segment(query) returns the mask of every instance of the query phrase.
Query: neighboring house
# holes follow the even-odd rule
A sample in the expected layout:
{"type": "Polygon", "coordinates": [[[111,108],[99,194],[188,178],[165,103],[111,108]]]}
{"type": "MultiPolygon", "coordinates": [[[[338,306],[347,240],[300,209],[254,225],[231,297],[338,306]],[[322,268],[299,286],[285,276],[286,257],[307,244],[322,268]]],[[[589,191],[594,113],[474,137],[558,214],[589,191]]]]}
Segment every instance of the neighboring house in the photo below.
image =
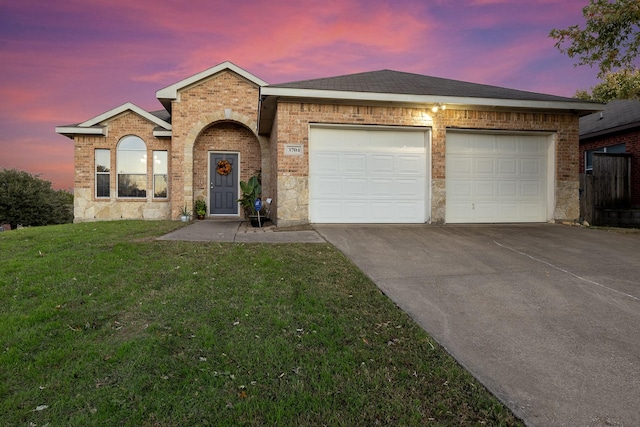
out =
{"type": "Polygon", "coordinates": [[[260,171],[263,185],[263,199],[272,198],[271,219],[280,226],[313,223],[469,223],[540,222],[578,219],[578,117],[603,109],[597,104],[574,99],[387,70],[271,85],[227,61],[156,92],[164,110],[148,112],[129,102],[79,124],[57,127],[55,131],[75,140],[75,220],[80,221],[125,218],[177,218],[182,208],[192,209],[195,199],[206,199],[210,217],[240,218],[238,182],[260,171]]]}
{"type": "Polygon", "coordinates": [[[630,173],[631,177],[631,203],[633,208],[640,208],[640,100],[615,100],[606,105],[604,111],[585,116],[580,119],[580,173],[590,173],[592,169],[593,152],[622,153],[631,153],[630,173]]]}

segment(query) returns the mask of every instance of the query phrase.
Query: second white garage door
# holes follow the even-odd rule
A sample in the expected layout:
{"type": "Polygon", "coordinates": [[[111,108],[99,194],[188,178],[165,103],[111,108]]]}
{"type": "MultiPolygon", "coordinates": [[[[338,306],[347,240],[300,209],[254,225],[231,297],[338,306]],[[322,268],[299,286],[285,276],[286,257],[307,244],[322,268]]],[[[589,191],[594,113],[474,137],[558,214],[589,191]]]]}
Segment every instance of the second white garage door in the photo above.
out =
{"type": "Polygon", "coordinates": [[[549,176],[550,169],[549,139],[548,135],[507,135],[448,131],[446,138],[446,223],[453,223],[545,222],[548,218],[548,195],[553,192],[547,186],[553,178],[549,176]]]}
{"type": "Polygon", "coordinates": [[[428,158],[428,131],[424,129],[408,128],[356,127],[330,127],[319,126],[310,128],[309,147],[309,220],[313,223],[424,223],[427,219],[429,195],[427,182],[428,158]]]}

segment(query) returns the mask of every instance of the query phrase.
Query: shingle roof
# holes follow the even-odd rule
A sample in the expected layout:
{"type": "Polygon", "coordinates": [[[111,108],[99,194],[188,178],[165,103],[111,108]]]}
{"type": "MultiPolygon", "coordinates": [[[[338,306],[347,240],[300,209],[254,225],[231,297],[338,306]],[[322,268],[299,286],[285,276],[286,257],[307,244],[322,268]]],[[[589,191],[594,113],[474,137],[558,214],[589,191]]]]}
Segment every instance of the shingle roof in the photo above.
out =
{"type": "Polygon", "coordinates": [[[570,98],[493,86],[403,72],[384,69],[383,70],[307,80],[268,85],[273,88],[284,88],[341,91],[383,93],[414,95],[448,96],[461,97],[507,99],[534,101],[558,101],[584,103],[585,101],[570,98]]]}
{"type": "Polygon", "coordinates": [[[162,110],[150,111],[148,112],[151,114],[168,123],[171,123],[171,115],[167,110],[163,109],[162,110]]]}
{"type": "Polygon", "coordinates": [[[616,100],[608,103],[605,107],[604,111],[588,115],[580,118],[580,138],[586,138],[601,135],[635,127],[640,127],[640,101],[636,100],[616,100]]]}

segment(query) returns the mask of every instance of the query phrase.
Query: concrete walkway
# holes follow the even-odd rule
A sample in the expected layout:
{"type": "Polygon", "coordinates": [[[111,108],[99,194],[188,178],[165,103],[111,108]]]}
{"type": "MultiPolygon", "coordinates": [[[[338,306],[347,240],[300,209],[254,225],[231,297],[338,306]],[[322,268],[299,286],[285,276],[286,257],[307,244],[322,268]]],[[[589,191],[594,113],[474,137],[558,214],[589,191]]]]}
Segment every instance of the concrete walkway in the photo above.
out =
{"type": "Polygon", "coordinates": [[[315,225],[318,232],[347,256],[393,300],[437,340],[464,366],[530,426],[640,426],[640,234],[625,234],[560,225],[535,225],[440,226],[428,225],[315,225]]]}
{"type": "Polygon", "coordinates": [[[161,237],[157,240],[200,241],[205,242],[209,241],[224,242],[243,242],[248,243],[252,242],[265,243],[326,243],[326,239],[322,238],[314,229],[291,231],[280,231],[270,222],[262,228],[253,227],[247,222],[232,220],[228,221],[216,220],[201,220],[161,237]]]}

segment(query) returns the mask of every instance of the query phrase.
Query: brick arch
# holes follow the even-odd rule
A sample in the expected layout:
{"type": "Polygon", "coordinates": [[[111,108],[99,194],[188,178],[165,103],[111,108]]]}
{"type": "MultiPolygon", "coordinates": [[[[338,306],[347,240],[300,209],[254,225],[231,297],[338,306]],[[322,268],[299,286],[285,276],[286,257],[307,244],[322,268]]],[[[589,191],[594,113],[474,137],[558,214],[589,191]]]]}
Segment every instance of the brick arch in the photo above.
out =
{"type": "MultiPolygon", "coordinates": [[[[259,167],[262,171],[263,181],[263,186],[269,182],[271,164],[267,138],[260,136],[256,133],[257,125],[256,121],[247,116],[229,109],[225,109],[204,115],[194,122],[186,136],[183,154],[184,166],[189,165],[192,173],[184,173],[184,203],[188,206],[193,206],[194,200],[199,197],[204,197],[208,199],[208,194],[200,179],[195,178],[203,173],[202,153],[196,153],[197,145],[202,135],[211,130],[226,125],[237,125],[252,135],[254,140],[258,142],[260,159],[258,161],[259,167]]],[[[246,152],[240,159],[243,172],[240,179],[248,179],[247,175],[255,171],[244,170],[244,164],[250,164],[250,168],[255,169],[255,159],[250,162],[246,152]]],[[[228,146],[206,147],[204,151],[219,150],[241,151],[228,146]]]]}
{"type": "Polygon", "coordinates": [[[197,138],[203,131],[219,122],[235,122],[244,126],[254,134],[262,147],[264,138],[260,138],[256,132],[257,128],[257,122],[250,117],[230,109],[226,109],[222,111],[215,111],[202,116],[199,120],[194,123],[187,135],[187,141],[192,145],[194,144],[197,138]]]}

